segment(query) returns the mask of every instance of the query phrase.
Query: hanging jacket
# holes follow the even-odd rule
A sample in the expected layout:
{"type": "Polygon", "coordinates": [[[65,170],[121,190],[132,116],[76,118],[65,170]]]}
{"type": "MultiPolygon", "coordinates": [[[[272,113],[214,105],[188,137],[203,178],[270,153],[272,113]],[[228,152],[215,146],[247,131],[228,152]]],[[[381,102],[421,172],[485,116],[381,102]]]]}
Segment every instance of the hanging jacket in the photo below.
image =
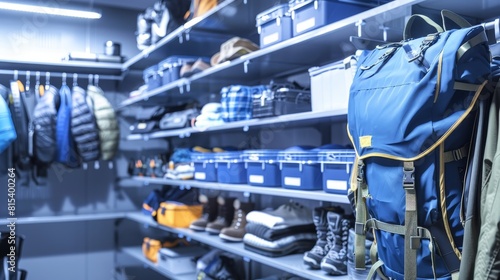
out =
{"type": "Polygon", "coordinates": [[[500,255],[498,252],[498,244],[500,240],[500,213],[497,206],[500,205],[500,123],[500,88],[497,84],[493,97],[489,112],[486,141],[484,151],[482,182],[479,205],[480,211],[480,225],[476,256],[474,268],[474,275],[473,279],[499,279],[500,275],[500,255]]]}
{"type": "Polygon", "coordinates": [[[39,102],[37,103],[33,112],[33,124],[35,136],[34,139],[34,153],[37,163],[44,164],[50,164],[55,160],[57,147],[56,144],[56,132],[57,110],[59,103],[59,96],[57,88],[50,85],[45,88],[45,91],[39,102]]]}
{"type": "Polygon", "coordinates": [[[73,136],[78,154],[83,162],[98,160],[100,156],[100,144],[98,128],[96,122],[92,109],[90,97],[88,99],[85,90],[80,87],[75,86],[73,89],[72,102],[71,127],[71,132],[73,136]]]}
{"type": "Polygon", "coordinates": [[[79,162],[78,157],[76,153],[72,138],[71,131],[71,121],[72,101],[71,90],[68,86],[64,84],[59,91],[60,98],[61,100],[57,116],[56,129],[56,140],[57,144],[56,161],[65,165],[69,167],[75,168],[79,166],[79,162]]]}
{"type": "Polygon", "coordinates": [[[103,160],[109,160],[113,158],[117,150],[119,138],[119,127],[114,109],[104,95],[102,89],[96,86],[89,85],[87,91],[88,96],[92,99],[94,116],[96,120],[99,131],[100,147],[103,160]]]}
{"type": "Polygon", "coordinates": [[[24,85],[19,81],[10,81],[11,99],[11,113],[16,132],[17,138],[13,145],[13,158],[12,160],[14,165],[18,171],[30,171],[33,163],[32,155],[33,157],[32,137],[29,136],[34,134],[31,122],[32,119],[29,112],[30,112],[26,100],[26,95],[24,91],[24,85]]]}
{"type": "Polygon", "coordinates": [[[10,112],[8,105],[5,98],[6,96],[8,99],[8,89],[1,85],[0,86],[0,144],[0,154],[9,147],[12,141],[14,141],[17,137],[15,129],[10,112]]]}

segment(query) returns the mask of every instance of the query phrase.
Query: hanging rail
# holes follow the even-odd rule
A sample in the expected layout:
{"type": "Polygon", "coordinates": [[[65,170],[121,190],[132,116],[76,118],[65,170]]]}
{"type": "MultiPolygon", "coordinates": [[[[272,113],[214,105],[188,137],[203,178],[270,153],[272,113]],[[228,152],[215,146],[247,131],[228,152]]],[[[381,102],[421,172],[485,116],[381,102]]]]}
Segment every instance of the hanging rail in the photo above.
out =
{"type": "MultiPolygon", "coordinates": [[[[85,79],[89,74],[85,74],[73,73],[69,72],[69,74],[66,73],[68,72],[47,72],[45,73],[50,73],[50,77],[55,77],[64,78],[65,75],[74,75],[76,74],[78,78],[85,79]]],[[[28,71],[8,70],[0,69],[0,75],[9,75],[13,76],[17,74],[18,75],[25,75],[30,73],[34,73],[37,71],[28,71]]],[[[99,75],[99,79],[102,80],[112,80],[119,81],[123,80],[124,76],[123,74],[121,75],[99,75]]]]}

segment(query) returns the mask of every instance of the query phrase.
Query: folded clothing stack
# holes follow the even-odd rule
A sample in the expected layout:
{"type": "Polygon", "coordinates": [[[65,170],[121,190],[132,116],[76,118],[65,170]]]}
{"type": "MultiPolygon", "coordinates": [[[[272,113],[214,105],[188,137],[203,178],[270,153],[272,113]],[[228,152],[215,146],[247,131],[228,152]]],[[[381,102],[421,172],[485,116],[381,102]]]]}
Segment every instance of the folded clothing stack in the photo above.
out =
{"type": "Polygon", "coordinates": [[[247,214],[246,218],[247,222],[246,229],[246,233],[243,239],[245,249],[270,257],[278,257],[296,253],[301,253],[311,249],[314,245],[316,241],[315,229],[310,209],[296,202],[290,202],[270,211],[253,211],[247,214]]]}
{"type": "Polygon", "coordinates": [[[184,148],[180,148],[176,149],[170,158],[166,172],[164,177],[168,179],[177,180],[186,180],[194,178],[194,167],[192,162],[191,155],[192,150],[196,150],[196,147],[192,149],[184,148]]]}
{"type": "Polygon", "coordinates": [[[220,125],[224,124],[224,122],[222,118],[222,106],[220,103],[216,103],[212,102],[213,103],[207,103],[201,110],[201,114],[196,117],[196,120],[193,126],[198,127],[207,127],[220,125]]]}

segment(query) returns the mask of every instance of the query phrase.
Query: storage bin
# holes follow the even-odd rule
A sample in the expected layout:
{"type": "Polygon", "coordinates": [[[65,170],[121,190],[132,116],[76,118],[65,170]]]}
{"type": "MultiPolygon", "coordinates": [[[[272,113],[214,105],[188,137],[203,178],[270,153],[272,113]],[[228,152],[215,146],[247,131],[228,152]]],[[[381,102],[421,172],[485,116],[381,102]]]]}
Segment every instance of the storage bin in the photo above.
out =
{"type": "Polygon", "coordinates": [[[283,188],[291,189],[310,190],[322,190],[322,185],[321,166],[318,160],[318,151],[283,151],[278,156],[278,160],[280,164],[281,174],[281,184],[283,188]]]}
{"type": "Polygon", "coordinates": [[[245,166],[245,162],[243,161],[242,152],[238,152],[229,152],[217,153],[216,157],[217,179],[219,183],[238,184],[243,184],[247,183],[247,176],[245,166]]]}
{"type": "Polygon", "coordinates": [[[216,182],[217,180],[217,171],[215,161],[215,153],[191,153],[191,159],[194,165],[194,179],[199,181],[216,182]]]}
{"type": "Polygon", "coordinates": [[[296,36],[345,18],[362,12],[368,9],[370,6],[359,5],[345,2],[341,2],[334,0],[296,0],[291,3],[291,13],[293,21],[293,36],[296,36]]]}
{"type": "Polygon", "coordinates": [[[264,48],[266,47],[288,39],[292,37],[292,32],[293,28],[289,4],[283,4],[281,5],[275,6],[257,15],[256,19],[256,23],[258,31],[260,35],[260,48],[264,48]]]}
{"type": "Polygon", "coordinates": [[[253,118],[258,118],[276,116],[311,111],[311,93],[310,91],[287,88],[286,86],[275,90],[267,90],[253,96],[253,108],[252,114],[253,118]]]}
{"type": "Polygon", "coordinates": [[[343,150],[336,150],[322,151],[318,153],[319,160],[321,164],[321,168],[323,185],[324,192],[346,195],[348,190],[348,181],[350,177],[350,174],[355,157],[355,152],[351,149],[347,149],[343,150]]]}
{"type": "Polygon", "coordinates": [[[248,150],[243,152],[243,159],[244,159],[247,172],[247,178],[248,184],[255,186],[272,187],[281,187],[281,172],[280,167],[278,161],[279,150],[248,150]]]}
{"type": "Polygon", "coordinates": [[[162,82],[162,85],[165,85],[175,81],[180,78],[180,70],[183,65],[188,63],[193,64],[199,57],[185,56],[171,56],[161,61],[158,65],[158,71],[160,74],[162,82]]]}
{"type": "Polygon", "coordinates": [[[158,266],[163,268],[173,274],[182,274],[191,273],[196,271],[196,264],[195,259],[209,252],[205,248],[198,246],[183,246],[185,247],[167,248],[163,248],[159,250],[158,255],[158,266]]]}
{"type": "Polygon", "coordinates": [[[175,228],[188,228],[190,224],[194,221],[198,219],[202,216],[203,206],[201,205],[187,205],[179,202],[173,201],[169,201],[161,203],[157,213],[157,220],[159,224],[170,227],[175,228]]]}
{"type": "Polygon", "coordinates": [[[333,63],[320,67],[314,67],[309,69],[309,72],[311,80],[311,99],[312,111],[326,111],[347,109],[350,89],[357,67],[357,61],[356,56],[350,56],[341,61],[333,63]]]}
{"type": "Polygon", "coordinates": [[[144,81],[147,86],[147,90],[150,91],[155,89],[161,86],[162,85],[162,81],[160,76],[158,72],[158,67],[157,65],[153,65],[153,66],[146,68],[143,73],[143,77],[144,81]]]}

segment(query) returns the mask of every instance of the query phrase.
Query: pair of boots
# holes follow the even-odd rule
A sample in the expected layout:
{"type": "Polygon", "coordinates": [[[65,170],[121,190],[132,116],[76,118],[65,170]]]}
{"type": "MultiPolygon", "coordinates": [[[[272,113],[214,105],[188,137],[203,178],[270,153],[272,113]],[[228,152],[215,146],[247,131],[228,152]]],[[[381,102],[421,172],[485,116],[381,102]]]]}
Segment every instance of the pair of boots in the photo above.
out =
{"type": "Polygon", "coordinates": [[[242,202],[235,198],[230,197],[226,198],[220,196],[218,197],[208,197],[205,195],[200,195],[199,200],[204,206],[204,212],[203,217],[191,223],[189,228],[196,231],[205,231],[211,234],[218,234],[221,239],[228,241],[238,242],[242,241],[245,233],[246,219],[246,214],[253,210],[253,203],[247,202],[242,202]]]}
{"type": "Polygon", "coordinates": [[[321,269],[332,275],[347,275],[347,249],[348,244],[349,230],[354,224],[351,217],[344,215],[344,209],[334,206],[332,207],[319,207],[314,209],[313,216],[313,220],[316,228],[318,240],[312,250],[305,253],[303,259],[304,263],[313,269],[321,269]]]}

